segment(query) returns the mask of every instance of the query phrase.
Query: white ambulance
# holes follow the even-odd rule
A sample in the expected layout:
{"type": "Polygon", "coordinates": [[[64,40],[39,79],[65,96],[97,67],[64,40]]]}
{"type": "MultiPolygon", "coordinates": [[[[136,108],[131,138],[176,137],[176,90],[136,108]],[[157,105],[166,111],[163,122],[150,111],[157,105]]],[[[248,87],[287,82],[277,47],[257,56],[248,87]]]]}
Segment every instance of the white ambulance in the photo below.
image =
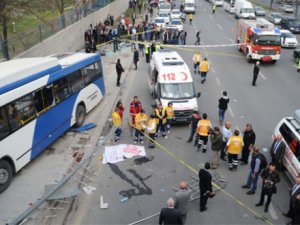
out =
{"type": "Polygon", "coordinates": [[[284,156],[282,162],[288,173],[287,174],[291,181],[294,183],[296,177],[300,175],[300,161],[299,163],[300,157],[300,108],[293,113],[295,114],[291,117],[284,117],[277,125],[274,131],[274,135],[276,135],[281,134],[283,138],[284,143],[286,144],[286,148],[284,156]]]}
{"type": "Polygon", "coordinates": [[[191,119],[192,111],[198,109],[197,98],[201,97],[200,96],[200,92],[196,93],[191,73],[188,66],[185,62],[177,52],[172,50],[162,50],[153,53],[150,63],[149,71],[148,76],[148,80],[150,91],[152,95],[155,99],[156,104],[161,103],[163,107],[167,106],[169,102],[173,103],[175,118],[175,122],[189,122],[191,119]]]}

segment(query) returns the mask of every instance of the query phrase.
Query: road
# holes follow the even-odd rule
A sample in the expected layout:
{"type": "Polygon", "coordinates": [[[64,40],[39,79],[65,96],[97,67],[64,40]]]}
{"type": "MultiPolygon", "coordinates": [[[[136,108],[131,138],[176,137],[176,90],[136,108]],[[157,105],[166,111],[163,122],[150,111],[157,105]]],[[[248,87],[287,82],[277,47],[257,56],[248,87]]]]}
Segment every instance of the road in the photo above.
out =
{"type": "MultiPolygon", "coordinates": [[[[159,137],[158,141],[164,148],[146,149],[148,160],[140,162],[135,159],[128,159],[120,163],[102,166],[97,180],[93,184],[97,190],[91,195],[79,196],[68,219],[68,224],[128,224],[157,213],[161,208],[165,207],[167,198],[174,195],[172,187],[177,187],[180,180],[189,180],[203,164],[211,159],[210,150],[205,154],[196,152],[192,144],[186,142],[189,132],[189,127],[181,125],[173,127],[167,140],[159,137]],[[109,209],[99,209],[99,195],[103,195],[104,199],[109,205],[109,209]],[[126,195],[128,200],[121,203],[122,195],[126,195]]],[[[207,113],[214,127],[218,124],[217,109],[217,103],[223,90],[227,90],[230,100],[230,108],[226,114],[226,119],[232,122],[234,128],[243,129],[248,122],[252,124],[257,136],[256,145],[262,149],[271,146],[271,135],[276,124],[283,116],[290,115],[298,106],[298,93],[300,78],[296,71],[295,64],[292,58],[292,50],[283,50],[281,59],[275,64],[261,64],[261,71],[256,87],[251,87],[253,65],[246,62],[246,58],[236,48],[237,47],[211,47],[199,48],[203,55],[207,56],[211,66],[206,83],[201,85],[199,75],[194,75],[194,80],[197,92],[201,91],[202,95],[198,102],[201,113],[207,113]]],[[[287,211],[289,198],[288,189],[290,185],[285,176],[281,174],[282,181],[278,186],[278,194],[274,195],[269,212],[264,214],[263,208],[257,208],[253,205],[258,202],[261,187],[260,180],[257,192],[254,196],[248,196],[241,187],[246,181],[248,171],[246,166],[240,166],[237,172],[228,171],[226,162],[221,162],[220,171],[229,181],[223,192],[218,192],[216,197],[208,202],[208,211],[200,214],[199,210],[198,201],[192,202],[186,224],[263,224],[262,218],[267,218],[269,224],[284,224],[289,221],[280,214],[287,211]]],[[[217,9],[216,14],[211,15],[211,4],[202,0],[197,2],[197,11],[194,17],[192,25],[185,24],[184,28],[187,32],[187,44],[194,44],[196,31],[201,28],[201,40],[203,45],[210,45],[231,44],[235,42],[235,36],[237,21],[221,8],[217,9]]],[[[124,85],[122,100],[126,108],[125,118],[129,117],[128,108],[133,95],[138,95],[147,113],[151,111],[152,100],[146,82],[148,67],[143,57],[139,63],[139,69],[124,85]]],[[[178,49],[180,54],[192,69],[192,57],[195,49],[178,49]]],[[[133,143],[133,139],[130,135],[127,125],[123,123],[123,131],[121,143],[133,143]]],[[[158,224],[158,216],[146,221],[141,224],[158,224]]]]}

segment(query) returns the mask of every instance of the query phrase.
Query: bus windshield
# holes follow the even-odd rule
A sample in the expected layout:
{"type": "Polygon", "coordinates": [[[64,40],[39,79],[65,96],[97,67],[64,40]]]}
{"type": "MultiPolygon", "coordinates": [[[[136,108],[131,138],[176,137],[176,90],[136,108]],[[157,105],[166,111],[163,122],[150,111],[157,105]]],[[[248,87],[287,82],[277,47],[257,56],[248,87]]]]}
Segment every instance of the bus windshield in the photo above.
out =
{"type": "Polygon", "coordinates": [[[161,84],[160,88],[161,98],[168,99],[187,99],[192,98],[196,96],[194,87],[193,83],[169,83],[165,84],[161,84]]]}
{"type": "Polygon", "coordinates": [[[256,42],[256,44],[265,45],[270,45],[275,46],[273,45],[280,46],[281,44],[281,40],[280,35],[258,35],[256,38],[255,44],[256,42]]]}

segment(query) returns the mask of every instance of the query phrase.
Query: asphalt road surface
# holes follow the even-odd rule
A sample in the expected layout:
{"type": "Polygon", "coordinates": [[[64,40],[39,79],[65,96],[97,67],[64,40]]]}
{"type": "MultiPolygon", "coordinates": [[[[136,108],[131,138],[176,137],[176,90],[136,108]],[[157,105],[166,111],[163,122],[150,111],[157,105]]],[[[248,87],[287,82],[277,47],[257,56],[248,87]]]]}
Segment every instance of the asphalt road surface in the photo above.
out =
{"type": "MultiPolygon", "coordinates": [[[[129,224],[157,213],[166,205],[167,198],[175,195],[171,187],[177,187],[180,180],[190,180],[205,162],[211,160],[210,145],[207,154],[197,152],[191,143],[186,143],[189,132],[188,125],[173,126],[167,140],[159,136],[158,141],[164,148],[146,149],[147,155],[147,160],[128,159],[118,164],[102,165],[97,181],[93,184],[97,190],[90,196],[81,196],[74,207],[74,211],[70,213],[69,224],[129,224]],[[99,195],[103,195],[104,199],[109,205],[108,209],[99,209],[99,195]],[[129,199],[122,202],[124,195],[129,199]],[[170,152],[176,156],[171,157],[170,152]]],[[[278,121],[284,116],[291,115],[293,111],[299,107],[299,92],[300,76],[296,71],[295,63],[292,58],[292,50],[283,50],[281,59],[275,64],[261,64],[261,71],[256,87],[251,86],[253,65],[246,62],[245,56],[234,47],[210,47],[200,48],[201,53],[208,58],[210,69],[206,83],[201,85],[199,75],[193,75],[196,89],[202,93],[201,97],[198,101],[199,108],[201,113],[206,113],[214,126],[218,125],[218,102],[223,90],[227,90],[230,100],[230,107],[226,114],[226,120],[232,122],[232,129],[237,127],[242,130],[248,122],[252,124],[257,136],[256,145],[261,149],[270,147],[273,130],[278,121]]],[[[288,210],[290,184],[281,172],[281,182],[278,186],[278,193],[274,196],[268,213],[263,213],[263,207],[258,208],[254,206],[259,200],[261,179],[255,195],[248,196],[241,185],[245,184],[248,173],[247,166],[240,166],[236,172],[229,171],[226,162],[221,161],[219,172],[229,180],[223,192],[219,191],[214,199],[208,201],[208,210],[203,213],[199,213],[199,201],[192,202],[186,224],[264,224],[263,218],[267,219],[269,224],[284,224],[289,221],[281,215],[288,210]]],[[[231,44],[235,42],[237,22],[234,17],[220,8],[212,16],[210,3],[205,1],[197,1],[197,11],[194,17],[192,26],[186,23],[184,28],[187,32],[187,44],[194,44],[196,31],[201,28],[201,39],[202,45],[210,45],[231,44]]],[[[125,118],[129,117],[129,105],[133,95],[138,95],[147,113],[151,112],[151,104],[153,100],[148,92],[147,81],[148,65],[142,57],[137,72],[124,85],[124,91],[121,97],[126,108],[125,118]]],[[[193,65],[192,59],[195,48],[189,49],[181,49],[176,49],[189,65],[191,70],[193,65]]],[[[125,120],[123,127],[121,143],[134,143],[125,120]]],[[[158,217],[154,217],[140,224],[158,224],[158,217]]]]}

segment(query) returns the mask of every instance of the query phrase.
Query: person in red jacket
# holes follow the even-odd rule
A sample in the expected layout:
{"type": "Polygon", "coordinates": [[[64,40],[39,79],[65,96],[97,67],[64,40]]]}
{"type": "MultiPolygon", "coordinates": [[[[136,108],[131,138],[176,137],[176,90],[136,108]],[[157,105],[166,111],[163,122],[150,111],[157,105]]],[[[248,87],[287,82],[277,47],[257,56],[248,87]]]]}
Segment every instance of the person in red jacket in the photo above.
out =
{"type": "Polygon", "coordinates": [[[118,108],[118,112],[120,116],[121,120],[123,120],[123,116],[124,108],[121,100],[117,102],[116,107],[118,108]]]}
{"type": "Polygon", "coordinates": [[[132,125],[134,128],[135,124],[135,117],[141,110],[142,109],[142,105],[137,96],[134,96],[133,100],[130,105],[130,112],[132,119],[132,125]]]}

